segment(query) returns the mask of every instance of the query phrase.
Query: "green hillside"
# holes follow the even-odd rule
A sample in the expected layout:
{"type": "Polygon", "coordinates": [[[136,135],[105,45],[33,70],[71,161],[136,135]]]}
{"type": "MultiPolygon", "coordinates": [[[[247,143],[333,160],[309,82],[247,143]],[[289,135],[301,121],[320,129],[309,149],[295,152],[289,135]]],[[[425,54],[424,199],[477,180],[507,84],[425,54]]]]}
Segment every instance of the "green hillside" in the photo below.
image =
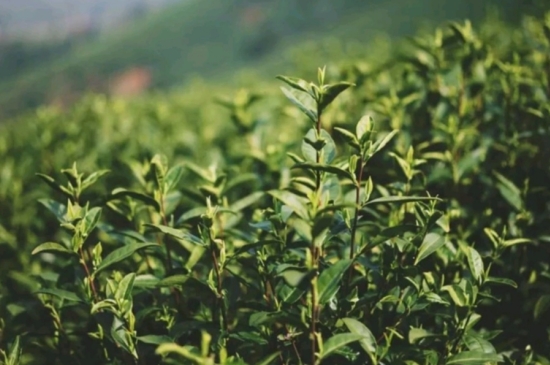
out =
{"type": "MultiPolygon", "coordinates": [[[[84,43],[59,59],[46,60],[16,79],[0,82],[0,115],[11,114],[23,108],[35,107],[58,96],[69,95],[73,97],[91,88],[89,80],[95,80],[94,91],[106,90],[112,76],[128,67],[143,66],[152,72],[153,88],[167,88],[182,84],[197,75],[208,78],[231,75],[238,69],[272,65],[280,68],[287,62],[288,48],[310,40],[316,41],[329,37],[336,37],[343,40],[355,40],[361,44],[372,40],[377,33],[393,36],[412,34],[424,24],[438,24],[445,20],[469,18],[476,21],[484,17],[488,6],[497,4],[501,13],[512,20],[517,19],[519,14],[532,10],[533,3],[516,0],[485,1],[469,0],[459,2],[450,0],[368,0],[316,1],[315,5],[303,0],[276,1],[268,0],[213,0],[205,1],[191,0],[177,4],[163,12],[154,14],[121,30],[84,43]]],[[[344,55],[332,55],[342,59],[344,55]]]]}

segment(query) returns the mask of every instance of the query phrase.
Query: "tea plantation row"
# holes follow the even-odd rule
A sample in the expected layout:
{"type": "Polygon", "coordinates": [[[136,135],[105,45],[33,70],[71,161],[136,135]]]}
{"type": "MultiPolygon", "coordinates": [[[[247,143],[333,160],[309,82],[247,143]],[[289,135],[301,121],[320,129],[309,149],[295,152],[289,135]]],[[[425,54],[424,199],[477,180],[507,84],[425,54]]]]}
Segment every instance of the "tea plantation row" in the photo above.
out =
{"type": "Polygon", "coordinates": [[[384,64],[371,65],[359,59],[319,69],[313,83],[291,76],[278,76],[283,91],[261,80],[249,90],[233,91],[199,84],[182,93],[153,95],[132,102],[91,95],[66,113],[44,108],[2,127],[0,146],[0,363],[9,364],[462,364],[550,364],[549,164],[550,156],[550,14],[545,19],[526,19],[521,30],[489,26],[475,31],[468,22],[453,24],[411,41],[407,49],[384,64]]]}

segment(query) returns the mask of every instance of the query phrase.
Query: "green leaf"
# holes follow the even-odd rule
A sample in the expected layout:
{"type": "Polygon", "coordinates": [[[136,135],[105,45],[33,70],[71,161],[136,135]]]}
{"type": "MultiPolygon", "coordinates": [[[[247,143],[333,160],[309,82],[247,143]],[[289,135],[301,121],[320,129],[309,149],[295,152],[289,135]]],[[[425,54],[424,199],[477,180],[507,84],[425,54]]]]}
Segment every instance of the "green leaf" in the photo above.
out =
{"type": "Polygon", "coordinates": [[[290,102],[299,108],[312,122],[316,123],[317,119],[317,113],[306,106],[294,96],[292,92],[284,87],[280,87],[286,97],[288,98],[290,102]]]}
{"type": "Polygon", "coordinates": [[[138,336],[137,339],[139,341],[147,344],[160,345],[164,343],[170,343],[174,341],[171,337],[164,335],[145,335],[143,336],[138,336]]]}
{"type": "Polygon", "coordinates": [[[346,271],[350,266],[353,261],[349,259],[345,259],[337,262],[326,269],[319,276],[317,285],[318,289],[319,304],[323,305],[324,304],[331,300],[338,290],[343,276],[346,271]]]}
{"type": "Polygon", "coordinates": [[[274,353],[268,356],[267,356],[258,362],[257,365],[272,365],[276,359],[278,359],[280,355],[280,351],[278,351],[274,353]]]}
{"type": "Polygon", "coordinates": [[[308,83],[304,80],[298,78],[285,76],[281,75],[277,75],[276,78],[284,82],[293,88],[300,91],[305,92],[309,94],[308,85],[308,83]]]}
{"type": "Polygon", "coordinates": [[[402,203],[400,204],[412,202],[429,201],[443,201],[439,198],[435,197],[424,197],[394,196],[387,197],[383,197],[371,200],[363,205],[365,206],[382,203],[402,203]]]}
{"type": "Polygon", "coordinates": [[[346,326],[350,332],[364,337],[358,341],[364,350],[371,358],[372,362],[375,363],[376,354],[377,348],[377,344],[376,339],[370,330],[362,323],[355,319],[351,318],[344,318],[343,321],[346,326]]]}
{"type": "Polygon", "coordinates": [[[342,178],[348,179],[354,182],[354,176],[347,170],[342,169],[333,165],[329,165],[312,163],[301,163],[293,166],[293,169],[299,168],[311,170],[316,171],[320,171],[329,173],[334,174],[342,178]]]}
{"type": "Polygon", "coordinates": [[[437,233],[428,233],[425,237],[419,249],[417,257],[415,261],[415,266],[421,261],[426,258],[437,250],[445,244],[445,238],[437,233]]]}
{"type": "Polygon", "coordinates": [[[550,309],[550,296],[549,294],[545,294],[540,297],[537,301],[534,308],[534,319],[538,319],[550,309]]]}
{"type": "Polygon", "coordinates": [[[54,179],[51,177],[47,175],[39,173],[34,174],[39,177],[54,190],[61,193],[66,196],[66,197],[71,198],[72,196],[71,192],[67,190],[68,189],[56,183],[54,179]]]}
{"type": "Polygon", "coordinates": [[[464,342],[470,351],[477,351],[482,352],[488,354],[496,354],[496,351],[493,345],[488,341],[476,335],[470,334],[464,335],[464,342]]]}
{"type": "Polygon", "coordinates": [[[263,197],[264,196],[264,192],[255,192],[231,204],[230,209],[237,212],[241,211],[247,207],[253,204],[263,197]]]}
{"type": "Polygon", "coordinates": [[[381,139],[376,141],[372,146],[372,150],[370,154],[372,155],[378,152],[385,147],[398,132],[398,130],[393,130],[393,131],[389,133],[381,139]]]}
{"type": "Polygon", "coordinates": [[[96,274],[100,271],[131,256],[136,252],[141,249],[154,246],[158,246],[158,243],[132,243],[115,250],[105,257],[101,263],[96,270],[94,274],[96,274]]]}
{"type": "Polygon", "coordinates": [[[470,270],[473,276],[479,283],[482,278],[484,273],[484,266],[483,261],[479,253],[472,247],[466,247],[466,254],[470,270]]]}
{"type": "Polygon", "coordinates": [[[468,301],[465,294],[463,290],[460,286],[456,285],[448,285],[441,288],[442,291],[447,291],[451,297],[453,301],[457,306],[462,307],[466,306],[468,301]]]}
{"type": "Polygon", "coordinates": [[[130,335],[127,331],[122,320],[115,316],[113,322],[111,329],[111,335],[116,344],[120,345],[121,347],[129,353],[136,359],[138,358],[138,355],[133,344],[130,339],[130,335]]]}
{"type": "Polygon", "coordinates": [[[323,88],[319,105],[321,111],[323,110],[334,101],[337,96],[349,88],[350,87],[355,85],[348,82],[340,82],[335,84],[325,85],[323,88]]]}
{"type": "Polygon", "coordinates": [[[177,239],[192,243],[201,246],[207,246],[200,238],[193,235],[189,233],[185,232],[180,229],[176,229],[168,226],[153,224],[146,223],[144,226],[153,228],[156,231],[164,233],[177,239]]]}
{"type": "Polygon", "coordinates": [[[360,149],[359,141],[355,135],[349,131],[345,129],[337,127],[334,127],[334,131],[335,130],[341,134],[349,145],[357,149],[360,149]]]}
{"type": "Polygon", "coordinates": [[[66,290],[58,289],[54,288],[50,289],[46,288],[42,288],[34,292],[36,294],[45,294],[52,295],[64,300],[75,302],[85,302],[85,301],[74,293],[66,290]]]}
{"type": "Polygon", "coordinates": [[[485,281],[485,283],[493,283],[511,286],[512,287],[517,288],[518,286],[516,282],[510,279],[505,278],[493,277],[488,277],[485,281]]]}
{"type": "Polygon", "coordinates": [[[312,163],[329,164],[333,161],[336,156],[336,146],[334,141],[331,136],[326,130],[322,129],[321,130],[318,138],[322,140],[325,143],[320,151],[320,158],[317,162],[317,150],[311,145],[313,144],[307,142],[308,140],[314,143],[318,142],[315,128],[311,128],[306,134],[302,143],[301,149],[303,155],[306,160],[312,163]]]}
{"type": "Polygon", "coordinates": [[[203,358],[195,354],[190,350],[190,346],[183,347],[175,343],[163,343],[156,349],[155,353],[158,355],[164,356],[171,353],[175,353],[198,364],[203,364],[203,358]]]}
{"type": "Polygon", "coordinates": [[[58,220],[58,221],[62,223],[66,223],[67,222],[65,218],[66,210],[66,206],[57,202],[53,200],[47,199],[41,199],[37,201],[48,209],[51,213],[53,213],[58,220]]]}
{"type": "Polygon", "coordinates": [[[134,281],[136,276],[135,273],[129,273],[119,282],[115,293],[114,297],[119,301],[125,300],[131,302],[132,300],[132,293],[134,281]]]}
{"type": "Polygon", "coordinates": [[[321,359],[325,358],[332,354],[332,353],[349,344],[360,340],[364,338],[362,335],[353,333],[340,333],[342,334],[337,334],[328,339],[323,345],[323,350],[321,355],[321,359]]]}
{"type": "Polygon", "coordinates": [[[502,196],[509,204],[517,210],[520,211],[523,209],[523,201],[521,195],[521,191],[515,186],[513,182],[512,182],[502,175],[495,171],[493,173],[497,179],[497,183],[496,185],[502,196]]]}
{"type": "Polygon", "coordinates": [[[83,224],[84,232],[87,235],[94,229],[97,224],[99,220],[101,215],[102,209],[98,207],[94,207],[87,212],[83,220],[83,224]]]}
{"type": "Polygon", "coordinates": [[[488,354],[481,351],[466,351],[457,354],[451,357],[447,360],[446,365],[484,365],[488,362],[501,362],[503,361],[501,357],[495,354],[488,354]]]}
{"type": "MultiPolygon", "coordinates": [[[[11,365],[19,365],[22,352],[20,337],[18,334],[10,347],[8,360],[8,364],[11,365]]],[[[0,354],[2,353],[0,350],[0,354]]]]}
{"type": "Polygon", "coordinates": [[[188,220],[201,216],[201,215],[206,213],[206,207],[197,207],[192,209],[191,209],[185,213],[180,216],[176,222],[176,225],[179,225],[183,223],[188,220]]]}
{"type": "Polygon", "coordinates": [[[305,203],[302,198],[288,191],[284,190],[272,190],[267,193],[272,196],[286,205],[294,211],[300,218],[307,219],[308,212],[305,206],[305,203]]]}
{"type": "Polygon", "coordinates": [[[371,132],[373,127],[373,121],[371,116],[369,115],[364,115],[359,121],[356,126],[356,135],[359,140],[362,141],[365,134],[371,132]]]}
{"type": "Polygon", "coordinates": [[[52,242],[45,242],[47,243],[43,243],[38,246],[32,251],[32,255],[38,254],[38,253],[42,252],[46,252],[53,251],[66,253],[74,255],[76,253],[71,250],[68,249],[64,246],[58,243],[52,242]]]}
{"type": "Polygon", "coordinates": [[[184,170],[183,166],[173,166],[167,173],[164,179],[164,191],[166,192],[170,191],[175,188],[181,178],[182,175],[184,170]]]}
{"type": "Polygon", "coordinates": [[[85,179],[82,181],[81,186],[81,190],[83,190],[94,184],[101,177],[105,175],[111,171],[109,170],[101,170],[92,173],[85,179]]]}
{"type": "Polygon", "coordinates": [[[179,274],[181,275],[175,275],[167,277],[157,282],[156,286],[159,287],[172,287],[177,285],[181,285],[185,283],[189,280],[189,275],[183,275],[179,274]]]}
{"type": "Polygon", "coordinates": [[[121,199],[125,197],[129,197],[142,202],[147,205],[154,207],[158,213],[160,210],[160,205],[156,200],[151,197],[141,193],[121,188],[117,188],[112,191],[111,194],[107,197],[107,201],[121,199]]]}
{"type": "Polygon", "coordinates": [[[532,240],[524,238],[518,238],[516,239],[511,239],[502,241],[502,246],[505,247],[509,247],[520,244],[525,244],[532,243],[532,240]]]}

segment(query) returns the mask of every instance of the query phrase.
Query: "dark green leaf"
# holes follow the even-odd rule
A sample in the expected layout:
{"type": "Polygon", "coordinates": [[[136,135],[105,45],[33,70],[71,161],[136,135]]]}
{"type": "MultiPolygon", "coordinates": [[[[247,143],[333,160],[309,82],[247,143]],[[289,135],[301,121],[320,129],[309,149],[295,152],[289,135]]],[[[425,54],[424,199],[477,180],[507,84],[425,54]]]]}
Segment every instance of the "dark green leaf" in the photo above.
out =
{"type": "Polygon", "coordinates": [[[512,182],[502,175],[495,171],[494,174],[497,179],[497,187],[501,194],[504,199],[513,207],[520,212],[523,208],[523,201],[521,195],[521,191],[515,186],[513,182],[512,182]]]}
{"type": "Polygon", "coordinates": [[[319,304],[323,305],[330,301],[335,294],[338,290],[341,283],[342,278],[344,274],[350,266],[353,261],[348,259],[344,259],[337,262],[326,269],[319,275],[317,286],[318,288],[319,304]]]}
{"type": "Polygon", "coordinates": [[[350,87],[355,85],[347,82],[340,82],[335,84],[325,85],[322,92],[321,99],[319,104],[320,110],[324,110],[337,96],[350,87]]]}

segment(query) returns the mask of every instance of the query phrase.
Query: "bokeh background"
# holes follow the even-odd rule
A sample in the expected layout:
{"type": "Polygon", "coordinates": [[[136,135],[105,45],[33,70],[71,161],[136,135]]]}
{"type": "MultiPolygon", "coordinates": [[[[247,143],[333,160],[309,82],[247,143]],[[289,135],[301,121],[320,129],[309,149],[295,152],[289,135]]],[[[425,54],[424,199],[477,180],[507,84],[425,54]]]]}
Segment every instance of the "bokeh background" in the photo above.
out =
{"type": "Polygon", "coordinates": [[[268,74],[294,71],[297,54],[304,55],[306,47],[316,48],[313,64],[322,65],[343,58],[377,41],[376,57],[382,57],[381,50],[390,38],[402,38],[450,20],[470,19],[475,23],[491,17],[507,22],[520,22],[523,14],[539,14],[548,7],[548,1],[539,0],[244,0],[0,0],[0,118],[4,119],[44,104],[67,107],[87,93],[107,93],[131,97],[149,90],[180,88],[197,79],[219,83],[243,82],[242,74],[268,74]]]}

